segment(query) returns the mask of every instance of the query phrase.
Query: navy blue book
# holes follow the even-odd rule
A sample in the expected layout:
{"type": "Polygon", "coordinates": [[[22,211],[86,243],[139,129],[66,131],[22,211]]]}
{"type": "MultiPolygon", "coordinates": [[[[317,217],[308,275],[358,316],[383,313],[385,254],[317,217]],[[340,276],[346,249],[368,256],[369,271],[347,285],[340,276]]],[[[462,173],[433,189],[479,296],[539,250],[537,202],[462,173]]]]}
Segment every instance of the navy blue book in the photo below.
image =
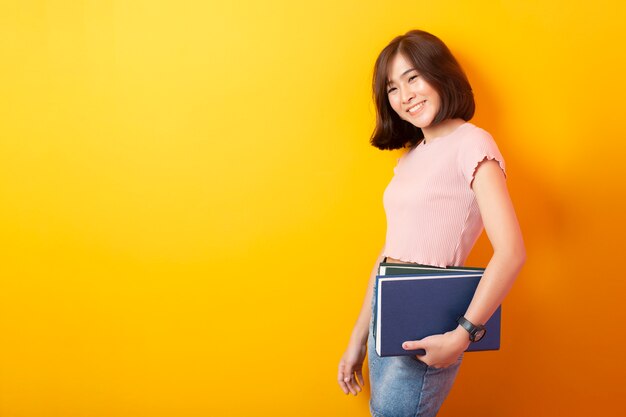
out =
{"type": "MultiPolygon", "coordinates": [[[[437,274],[458,274],[459,272],[483,275],[485,268],[476,267],[456,266],[440,267],[429,265],[413,263],[409,264],[389,263],[384,262],[379,264],[378,275],[384,276],[403,275],[407,275],[428,274],[432,275],[437,274]]],[[[377,310],[375,305],[374,312],[374,317],[373,334],[375,340],[376,338],[377,310]]],[[[376,303],[376,290],[374,296],[374,303],[376,303]]]]}
{"type": "MultiPolygon", "coordinates": [[[[456,319],[467,311],[483,272],[443,271],[437,273],[386,276],[378,275],[376,279],[374,336],[376,344],[376,351],[379,356],[421,355],[425,353],[423,349],[413,350],[403,350],[402,345],[403,341],[416,340],[432,335],[444,333],[453,330],[458,326],[456,319]]],[[[471,343],[466,351],[497,350],[500,346],[501,308],[500,305],[485,325],[487,332],[479,342],[471,343]]]]}

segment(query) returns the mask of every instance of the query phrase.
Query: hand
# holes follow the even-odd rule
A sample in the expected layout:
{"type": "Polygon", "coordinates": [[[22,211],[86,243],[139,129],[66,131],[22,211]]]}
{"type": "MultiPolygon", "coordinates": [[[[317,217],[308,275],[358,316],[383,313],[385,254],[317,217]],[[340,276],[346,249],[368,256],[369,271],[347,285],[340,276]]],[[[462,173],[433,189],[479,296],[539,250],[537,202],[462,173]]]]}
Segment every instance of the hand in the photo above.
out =
{"type": "Polygon", "coordinates": [[[366,352],[366,344],[351,341],[348,346],[339,363],[338,382],[345,394],[351,393],[356,396],[361,391],[364,384],[364,381],[362,373],[362,367],[366,352]]]}
{"type": "Polygon", "coordinates": [[[425,349],[426,355],[416,355],[417,358],[428,365],[437,368],[445,368],[455,363],[458,358],[467,348],[470,342],[468,332],[460,326],[454,330],[441,334],[429,336],[417,341],[405,341],[402,346],[405,350],[425,349]]]}

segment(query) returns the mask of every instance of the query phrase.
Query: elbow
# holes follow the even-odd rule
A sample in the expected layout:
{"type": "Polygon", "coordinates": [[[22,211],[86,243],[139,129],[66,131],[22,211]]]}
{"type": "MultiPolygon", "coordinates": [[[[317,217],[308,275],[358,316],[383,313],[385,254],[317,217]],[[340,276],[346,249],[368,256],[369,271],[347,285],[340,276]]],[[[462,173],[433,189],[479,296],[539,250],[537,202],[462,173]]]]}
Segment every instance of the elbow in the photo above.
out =
{"type": "Polygon", "coordinates": [[[526,251],[526,250],[523,244],[514,250],[511,256],[511,260],[512,264],[516,266],[517,271],[519,272],[525,263],[527,258],[526,251]]]}
{"type": "MultiPolygon", "coordinates": [[[[518,271],[521,269],[526,262],[527,257],[525,248],[523,244],[508,248],[509,249],[505,251],[500,251],[499,256],[505,264],[518,271]]],[[[494,255],[499,252],[497,250],[494,255]]]]}
{"type": "Polygon", "coordinates": [[[522,247],[522,249],[520,253],[517,256],[518,270],[520,270],[526,262],[527,257],[526,254],[525,248],[522,247]]]}
{"type": "Polygon", "coordinates": [[[515,252],[516,252],[520,268],[525,264],[527,257],[525,245],[523,241],[519,243],[518,247],[515,252]]]}

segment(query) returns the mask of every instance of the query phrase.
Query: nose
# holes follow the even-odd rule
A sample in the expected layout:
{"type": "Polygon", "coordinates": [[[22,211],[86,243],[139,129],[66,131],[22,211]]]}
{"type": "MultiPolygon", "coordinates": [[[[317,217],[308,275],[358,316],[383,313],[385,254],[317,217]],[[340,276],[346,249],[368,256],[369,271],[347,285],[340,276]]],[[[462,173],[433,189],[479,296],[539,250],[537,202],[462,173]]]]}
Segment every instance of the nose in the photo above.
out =
{"type": "Polygon", "coordinates": [[[401,89],[401,95],[402,101],[404,104],[408,104],[415,96],[415,95],[411,90],[410,88],[406,87],[401,89]]]}

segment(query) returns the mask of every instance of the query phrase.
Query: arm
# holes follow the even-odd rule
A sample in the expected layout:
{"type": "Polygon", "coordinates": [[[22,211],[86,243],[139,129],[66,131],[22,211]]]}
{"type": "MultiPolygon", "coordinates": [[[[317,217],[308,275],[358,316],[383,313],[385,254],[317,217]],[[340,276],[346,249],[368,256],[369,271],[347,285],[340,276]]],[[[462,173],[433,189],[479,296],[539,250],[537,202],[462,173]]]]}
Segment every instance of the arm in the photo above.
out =
{"type": "MultiPolygon", "coordinates": [[[[488,160],[481,163],[477,169],[472,185],[479,207],[487,235],[494,250],[493,255],[487,266],[465,315],[468,320],[475,324],[484,324],[491,316],[507,295],[526,258],[526,253],[519,225],[507,189],[504,174],[495,160],[488,160]]],[[[470,344],[467,331],[459,325],[456,329],[443,335],[430,336],[419,341],[410,341],[403,344],[404,349],[426,349],[426,355],[419,355],[418,358],[428,364],[437,367],[449,366],[470,344]]]]}
{"type": "Polygon", "coordinates": [[[366,291],[365,298],[355,325],[352,332],[348,346],[339,363],[338,382],[345,394],[351,393],[354,395],[361,391],[364,380],[362,374],[362,366],[366,351],[366,345],[369,332],[369,325],[371,318],[371,305],[373,293],[373,288],[377,273],[378,264],[383,260],[384,247],[377,259],[371,272],[366,291]]]}
{"type": "Polygon", "coordinates": [[[488,320],[507,295],[514,281],[526,260],[526,254],[521,232],[508,192],[504,178],[497,162],[492,160],[483,162],[477,171],[473,186],[487,235],[494,250],[493,256],[488,264],[465,316],[472,323],[483,324],[488,320]]]}
{"type": "Polygon", "coordinates": [[[364,300],[350,339],[362,344],[366,343],[369,333],[369,326],[371,319],[371,305],[373,294],[373,290],[374,284],[378,270],[378,266],[383,259],[384,247],[378,256],[371,272],[364,300]]]}

